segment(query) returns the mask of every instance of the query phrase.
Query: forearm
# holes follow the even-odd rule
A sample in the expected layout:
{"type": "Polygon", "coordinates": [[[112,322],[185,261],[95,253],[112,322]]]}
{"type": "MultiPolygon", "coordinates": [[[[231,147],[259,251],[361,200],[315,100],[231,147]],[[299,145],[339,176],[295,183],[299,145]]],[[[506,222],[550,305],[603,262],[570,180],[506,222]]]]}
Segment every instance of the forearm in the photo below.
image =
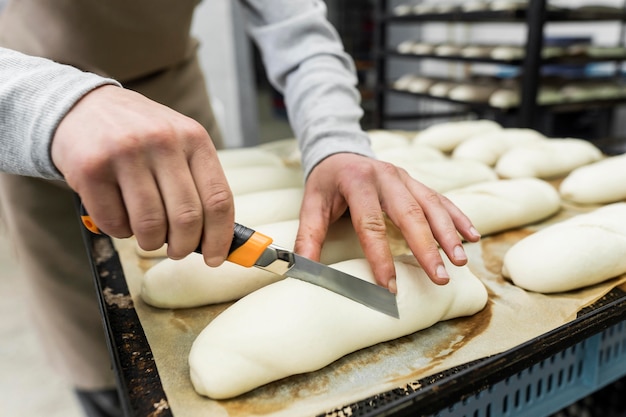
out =
{"type": "Polygon", "coordinates": [[[58,179],[63,178],[52,162],[50,155],[50,144],[56,128],[61,120],[77,101],[94,88],[107,84],[117,84],[115,81],[84,72],[69,66],[59,64],[49,60],[29,56],[0,47],[0,145],[3,150],[0,154],[0,171],[21,175],[58,179]]]}
{"type": "Polygon", "coordinates": [[[304,170],[307,177],[313,167],[329,155],[341,152],[347,152],[373,156],[368,137],[361,129],[359,121],[363,114],[360,104],[360,97],[356,88],[357,81],[352,60],[346,53],[336,32],[325,17],[326,9],[322,1],[294,0],[269,8],[262,0],[242,2],[247,6],[251,34],[261,51],[270,82],[284,94],[291,125],[301,146],[304,170]]]}

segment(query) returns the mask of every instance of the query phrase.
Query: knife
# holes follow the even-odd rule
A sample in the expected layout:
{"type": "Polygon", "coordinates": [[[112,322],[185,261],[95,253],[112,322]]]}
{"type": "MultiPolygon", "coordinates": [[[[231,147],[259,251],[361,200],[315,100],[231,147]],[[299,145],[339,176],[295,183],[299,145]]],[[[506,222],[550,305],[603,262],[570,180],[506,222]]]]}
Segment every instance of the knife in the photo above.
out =
{"type": "MultiPolygon", "coordinates": [[[[395,295],[380,286],[358,278],[323,264],[313,261],[273,244],[273,239],[248,227],[235,223],[234,234],[227,260],[245,267],[257,267],[281,276],[286,276],[298,279],[322,287],[366,306],[395,318],[400,318],[395,295]]],[[[84,226],[93,233],[100,234],[99,230],[81,205],[81,219],[84,226]]],[[[201,246],[194,251],[201,254],[201,246]]]]}

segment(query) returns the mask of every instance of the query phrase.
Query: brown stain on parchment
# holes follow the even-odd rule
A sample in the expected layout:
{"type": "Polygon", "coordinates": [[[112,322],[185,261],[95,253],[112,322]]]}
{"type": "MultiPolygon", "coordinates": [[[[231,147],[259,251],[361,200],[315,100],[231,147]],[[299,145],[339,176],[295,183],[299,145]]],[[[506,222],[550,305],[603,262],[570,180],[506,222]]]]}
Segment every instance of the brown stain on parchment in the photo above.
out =
{"type": "Polygon", "coordinates": [[[454,331],[450,331],[448,337],[442,340],[430,350],[430,354],[425,355],[431,359],[428,365],[420,368],[409,374],[405,374],[391,380],[400,384],[405,384],[414,386],[414,381],[429,374],[431,370],[435,368],[476,337],[483,333],[489,325],[493,314],[492,309],[491,293],[485,308],[472,316],[452,319],[444,322],[454,327],[454,331]]]}

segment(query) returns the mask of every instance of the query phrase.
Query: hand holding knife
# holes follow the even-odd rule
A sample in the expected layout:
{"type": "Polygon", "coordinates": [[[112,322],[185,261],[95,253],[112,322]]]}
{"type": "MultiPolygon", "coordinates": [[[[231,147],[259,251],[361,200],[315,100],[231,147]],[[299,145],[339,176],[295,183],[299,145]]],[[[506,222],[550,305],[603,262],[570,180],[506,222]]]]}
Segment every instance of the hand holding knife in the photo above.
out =
{"type": "MultiPolygon", "coordinates": [[[[320,263],[315,262],[273,244],[273,239],[245,226],[235,223],[234,235],[227,260],[245,267],[255,267],[263,269],[281,276],[287,276],[305,281],[332,291],[392,317],[399,318],[399,314],[395,294],[380,286],[358,278],[320,263]]],[[[99,230],[81,204],[81,219],[84,226],[93,233],[100,234],[99,230]]],[[[194,252],[202,253],[199,246],[194,252]]]]}

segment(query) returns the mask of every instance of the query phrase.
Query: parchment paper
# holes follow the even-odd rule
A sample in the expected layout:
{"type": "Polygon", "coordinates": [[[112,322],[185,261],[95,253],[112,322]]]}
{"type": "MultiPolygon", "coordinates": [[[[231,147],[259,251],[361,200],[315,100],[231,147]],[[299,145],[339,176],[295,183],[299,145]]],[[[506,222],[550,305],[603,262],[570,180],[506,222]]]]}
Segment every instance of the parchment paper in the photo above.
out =
{"type": "Polygon", "coordinates": [[[582,290],[559,294],[547,295],[529,292],[515,286],[500,275],[503,254],[513,243],[540,228],[590,209],[564,206],[560,213],[543,223],[483,238],[481,242],[466,244],[470,268],[485,284],[489,293],[489,301],[485,309],[474,316],[442,322],[417,333],[355,352],[316,372],[290,377],[264,386],[234,399],[223,401],[210,400],[195,393],[189,379],[187,357],[194,339],[208,323],[230,305],[229,303],[199,308],[172,310],[153,308],[142,301],[139,295],[142,275],[159,259],[147,259],[137,255],[136,245],[133,239],[115,240],[134,305],[151,347],[169,404],[175,416],[309,416],[329,412],[334,409],[395,388],[403,388],[417,380],[468,362],[502,352],[541,335],[571,321],[580,309],[592,303],[626,280],[624,276],[582,290]]]}

